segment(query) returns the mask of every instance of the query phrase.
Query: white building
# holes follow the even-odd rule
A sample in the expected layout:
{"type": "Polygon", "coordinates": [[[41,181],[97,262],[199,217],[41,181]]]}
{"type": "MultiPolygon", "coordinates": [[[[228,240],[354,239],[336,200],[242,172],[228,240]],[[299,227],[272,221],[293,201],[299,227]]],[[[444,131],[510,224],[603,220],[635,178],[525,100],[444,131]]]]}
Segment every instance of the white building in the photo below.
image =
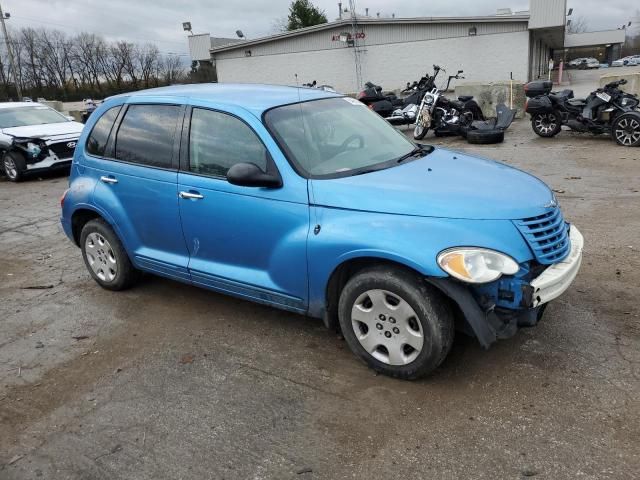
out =
{"type": "Polygon", "coordinates": [[[354,20],[350,18],[235,44],[214,47],[209,50],[210,59],[215,64],[219,82],[248,82],[292,85],[316,81],[320,84],[329,84],[346,94],[360,91],[364,82],[372,81],[389,89],[401,88],[409,81],[417,80],[426,72],[431,72],[432,64],[438,64],[452,74],[461,69],[468,81],[481,82],[513,79],[523,81],[545,76],[553,49],[563,48],[566,7],[566,0],[530,0],[530,11],[512,13],[509,9],[501,9],[498,15],[473,17],[381,18],[359,16],[354,20]]]}

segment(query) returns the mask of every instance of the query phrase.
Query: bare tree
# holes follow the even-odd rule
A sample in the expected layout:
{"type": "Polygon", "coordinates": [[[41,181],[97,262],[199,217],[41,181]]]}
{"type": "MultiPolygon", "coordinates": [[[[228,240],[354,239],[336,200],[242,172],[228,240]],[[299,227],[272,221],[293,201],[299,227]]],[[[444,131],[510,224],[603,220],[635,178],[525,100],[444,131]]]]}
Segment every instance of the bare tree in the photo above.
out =
{"type": "Polygon", "coordinates": [[[585,33],[588,29],[588,23],[587,19],[583,16],[577,16],[579,17],[572,18],[570,23],[567,29],[568,33],[572,34],[577,33],[585,33]]]}
{"type": "MultiPolygon", "coordinates": [[[[95,34],[83,33],[73,36],[59,30],[24,28],[11,32],[11,46],[15,57],[18,82],[26,95],[80,99],[89,96],[103,96],[128,90],[187,81],[185,67],[176,55],[162,55],[158,47],[152,44],[139,45],[124,41],[110,43],[95,34]]],[[[0,98],[8,99],[14,90],[6,49],[0,49],[0,98]]]]}

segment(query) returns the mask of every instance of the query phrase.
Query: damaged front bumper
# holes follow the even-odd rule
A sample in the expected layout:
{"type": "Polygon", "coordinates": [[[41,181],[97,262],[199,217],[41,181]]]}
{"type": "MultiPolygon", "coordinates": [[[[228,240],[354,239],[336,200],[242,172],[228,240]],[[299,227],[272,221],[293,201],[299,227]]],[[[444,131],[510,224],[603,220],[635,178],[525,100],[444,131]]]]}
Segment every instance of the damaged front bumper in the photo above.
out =
{"type": "Polygon", "coordinates": [[[25,159],[26,167],[27,171],[53,168],[67,166],[72,162],[74,152],[77,142],[77,136],[67,136],[48,139],[32,138],[24,138],[14,137],[10,149],[16,150],[22,153],[25,159]]]}
{"type": "Polygon", "coordinates": [[[520,327],[535,326],[542,316],[547,303],[558,297],[567,290],[574,280],[580,268],[584,243],[584,238],[575,226],[571,226],[569,233],[571,244],[570,252],[563,261],[549,266],[540,271],[525,269],[524,276],[506,278],[484,285],[472,287],[468,284],[449,278],[432,278],[426,279],[456,302],[466,321],[470,333],[476,336],[483,347],[487,348],[497,340],[512,337],[520,327]]]}

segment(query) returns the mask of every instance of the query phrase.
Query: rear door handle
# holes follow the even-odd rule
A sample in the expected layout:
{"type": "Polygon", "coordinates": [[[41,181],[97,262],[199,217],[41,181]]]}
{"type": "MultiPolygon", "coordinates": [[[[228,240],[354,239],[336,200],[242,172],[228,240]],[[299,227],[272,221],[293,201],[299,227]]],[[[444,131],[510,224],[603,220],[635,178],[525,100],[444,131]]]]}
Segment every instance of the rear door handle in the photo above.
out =
{"type": "Polygon", "coordinates": [[[180,193],[179,191],[179,197],[183,199],[202,199],[205,197],[204,196],[198,193],[181,191],[180,193]]]}
{"type": "Polygon", "coordinates": [[[118,183],[118,181],[116,178],[109,176],[101,176],[100,179],[103,183],[114,184],[118,183]]]}

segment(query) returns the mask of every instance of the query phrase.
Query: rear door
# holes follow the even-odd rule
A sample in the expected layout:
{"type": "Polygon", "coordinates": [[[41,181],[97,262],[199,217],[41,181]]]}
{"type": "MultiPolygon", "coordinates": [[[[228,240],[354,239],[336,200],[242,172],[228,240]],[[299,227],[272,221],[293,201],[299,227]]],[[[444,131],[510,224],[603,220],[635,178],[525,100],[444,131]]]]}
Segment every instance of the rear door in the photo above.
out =
{"type": "Polygon", "coordinates": [[[87,140],[86,166],[91,169],[98,180],[94,192],[94,203],[109,215],[133,262],[137,267],[177,279],[188,280],[188,255],[180,223],[177,192],[177,178],[180,130],[184,114],[184,106],[165,103],[152,99],[147,104],[124,104],[118,113],[118,119],[110,132],[108,141],[101,150],[96,144],[101,118],[87,140]]]}
{"type": "Polygon", "coordinates": [[[306,246],[309,229],[309,210],[305,179],[283,176],[283,187],[275,189],[237,186],[229,183],[226,178],[227,171],[234,164],[244,162],[254,163],[264,170],[277,168],[272,155],[282,156],[262,124],[249,114],[240,115],[206,108],[195,107],[186,114],[181,156],[181,171],[178,177],[178,190],[182,197],[179,201],[184,235],[190,254],[189,269],[193,283],[227,293],[299,312],[306,311],[308,299],[306,246]]]}

